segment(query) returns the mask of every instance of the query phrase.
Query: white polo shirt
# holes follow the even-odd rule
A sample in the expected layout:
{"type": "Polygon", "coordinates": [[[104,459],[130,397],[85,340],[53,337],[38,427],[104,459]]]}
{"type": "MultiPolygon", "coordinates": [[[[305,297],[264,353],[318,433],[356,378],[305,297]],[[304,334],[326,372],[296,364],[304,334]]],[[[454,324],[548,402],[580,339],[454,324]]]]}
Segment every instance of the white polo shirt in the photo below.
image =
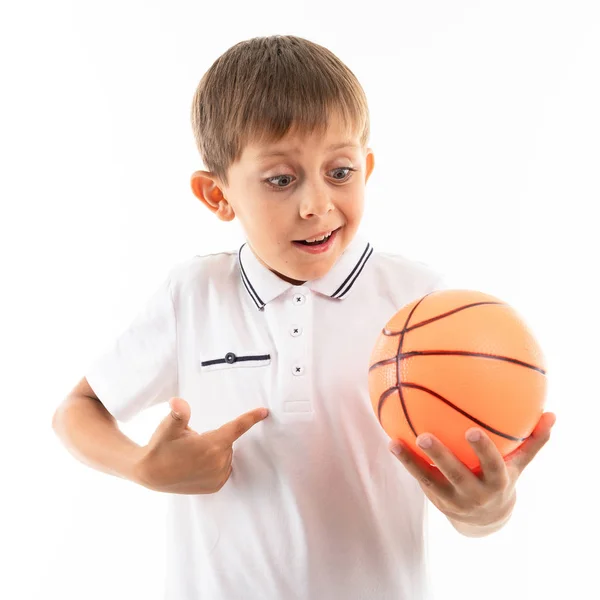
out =
{"type": "Polygon", "coordinates": [[[206,495],[170,495],[166,599],[180,600],[419,600],[429,597],[425,566],[424,510],[426,498],[414,478],[388,450],[389,439],[373,413],[368,392],[368,372],[370,353],[383,326],[402,306],[442,286],[439,275],[425,265],[397,255],[378,253],[364,240],[357,236],[326,277],[297,286],[287,283],[260,264],[247,243],[238,251],[192,258],[174,267],[137,317],[108,350],[93,361],[85,376],[101,401],[115,418],[126,421],[150,406],[179,395],[191,405],[190,427],[199,432],[213,429],[251,409],[266,405],[271,414],[234,443],[233,472],[219,492],[206,495]]]}

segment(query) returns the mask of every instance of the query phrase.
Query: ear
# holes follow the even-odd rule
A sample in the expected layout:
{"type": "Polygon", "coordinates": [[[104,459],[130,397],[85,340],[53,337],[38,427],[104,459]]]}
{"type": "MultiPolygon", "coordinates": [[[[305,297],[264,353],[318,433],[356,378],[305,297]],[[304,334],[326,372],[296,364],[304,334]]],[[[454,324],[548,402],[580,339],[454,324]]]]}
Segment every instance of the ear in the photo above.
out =
{"type": "Polygon", "coordinates": [[[236,217],[232,207],[224,196],[218,180],[212,173],[205,171],[197,171],[192,174],[190,184],[194,194],[204,205],[222,221],[231,221],[236,217]]]}
{"type": "Polygon", "coordinates": [[[365,183],[367,182],[373,170],[375,165],[374,156],[373,152],[371,148],[367,148],[366,163],[366,168],[365,183]]]}

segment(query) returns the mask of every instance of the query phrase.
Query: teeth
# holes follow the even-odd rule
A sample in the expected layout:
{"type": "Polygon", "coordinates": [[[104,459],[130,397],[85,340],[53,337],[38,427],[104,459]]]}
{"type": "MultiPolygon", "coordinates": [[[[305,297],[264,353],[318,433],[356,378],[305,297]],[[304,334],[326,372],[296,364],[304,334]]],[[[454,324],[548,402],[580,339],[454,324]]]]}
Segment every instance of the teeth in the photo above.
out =
{"type": "Polygon", "coordinates": [[[309,239],[304,240],[309,243],[314,242],[321,241],[327,238],[331,235],[332,232],[331,231],[326,234],[320,237],[313,238],[309,239]]]}

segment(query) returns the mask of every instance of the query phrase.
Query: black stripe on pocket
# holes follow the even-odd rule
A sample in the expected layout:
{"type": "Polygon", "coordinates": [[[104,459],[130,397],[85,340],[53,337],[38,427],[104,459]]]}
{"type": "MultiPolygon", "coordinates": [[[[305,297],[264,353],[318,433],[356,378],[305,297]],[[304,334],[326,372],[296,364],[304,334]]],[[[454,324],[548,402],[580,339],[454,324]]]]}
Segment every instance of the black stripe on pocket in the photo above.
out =
{"type": "Polygon", "coordinates": [[[225,358],[219,359],[215,359],[207,361],[202,361],[200,366],[209,366],[219,364],[233,364],[237,362],[250,361],[259,361],[270,360],[270,354],[263,355],[241,356],[237,356],[233,353],[227,353],[225,358]]]}

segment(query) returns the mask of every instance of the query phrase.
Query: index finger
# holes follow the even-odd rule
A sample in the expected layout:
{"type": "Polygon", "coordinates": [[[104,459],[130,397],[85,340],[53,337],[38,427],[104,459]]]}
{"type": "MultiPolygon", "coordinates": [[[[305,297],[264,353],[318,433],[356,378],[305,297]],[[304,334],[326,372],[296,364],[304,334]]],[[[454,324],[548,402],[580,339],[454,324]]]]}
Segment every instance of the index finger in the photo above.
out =
{"type": "Polygon", "coordinates": [[[231,444],[238,439],[257,423],[265,418],[269,413],[268,409],[264,408],[259,408],[246,412],[235,419],[226,423],[216,430],[225,436],[226,440],[231,444]]]}

